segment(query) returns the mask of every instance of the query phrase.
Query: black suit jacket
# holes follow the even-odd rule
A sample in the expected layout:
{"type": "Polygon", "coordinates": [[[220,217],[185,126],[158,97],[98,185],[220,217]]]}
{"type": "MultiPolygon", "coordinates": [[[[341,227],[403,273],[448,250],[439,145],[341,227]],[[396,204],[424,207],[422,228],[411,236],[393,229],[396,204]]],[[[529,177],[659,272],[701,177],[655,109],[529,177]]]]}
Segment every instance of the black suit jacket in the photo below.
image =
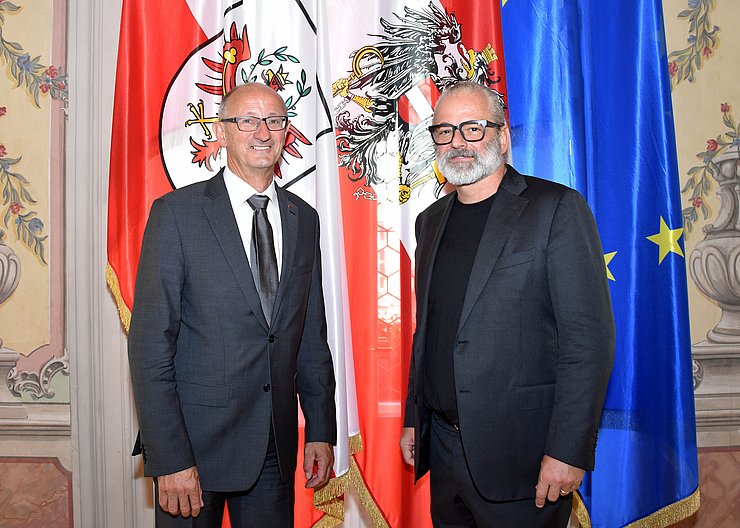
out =
{"type": "MultiPolygon", "coordinates": [[[[482,494],[490,500],[512,500],[534,497],[542,457],[546,454],[583,469],[593,469],[598,426],[612,365],[615,335],[603,254],[596,226],[587,203],[577,192],[559,184],[521,175],[509,166],[491,208],[468,283],[453,353],[455,386],[461,437],[472,478],[482,494]]],[[[436,253],[456,192],[433,203],[417,219],[416,279],[417,315],[404,425],[416,427],[415,471],[417,480],[428,471],[430,414],[423,399],[427,299],[436,253]]]]}
{"type": "Polygon", "coordinates": [[[277,187],[283,234],[282,268],[271,324],[266,322],[221,172],[211,179],[171,192],[153,203],[144,237],[129,335],[130,367],[139,420],[146,475],[155,477],[197,465],[203,489],[211,491],[247,490],[256,480],[262,467],[272,423],[282,478],[286,482],[295,472],[297,447],[297,394],[306,420],[305,441],[336,442],[333,366],[327,342],[319,244],[319,223],[316,211],[294,194],[277,187]]]}

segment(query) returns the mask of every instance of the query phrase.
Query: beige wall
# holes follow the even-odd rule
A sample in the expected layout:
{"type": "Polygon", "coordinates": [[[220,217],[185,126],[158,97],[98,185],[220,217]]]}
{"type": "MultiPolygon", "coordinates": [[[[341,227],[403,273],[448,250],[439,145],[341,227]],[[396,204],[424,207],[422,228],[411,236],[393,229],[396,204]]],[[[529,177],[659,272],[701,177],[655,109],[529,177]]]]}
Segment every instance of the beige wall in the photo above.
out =
{"type": "MultiPolygon", "coordinates": [[[[18,197],[0,197],[0,229],[5,230],[3,254],[13,253],[20,265],[20,282],[0,307],[0,495],[0,525],[11,527],[35,524],[51,528],[72,526],[72,443],[71,438],[69,364],[64,348],[63,315],[64,268],[63,263],[63,226],[64,101],[67,86],[63,71],[65,52],[66,0],[0,1],[2,38],[0,60],[0,131],[0,191],[11,186],[20,193],[18,197]],[[45,240],[40,242],[43,252],[17,235],[18,220],[45,240]],[[4,381],[9,374],[9,388],[4,381]],[[24,223],[21,215],[29,215],[24,223]]],[[[9,283],[7,270],[0,266],[0,292],[9,283]]]]}
{"type": "MultiPolygon", "coordinates": [[[[21,200],[21,214],[36,210],[38,218],[44,223],[43,235],[49,234],[50,222],[49,189],[50,185],[49,155],[50,121],[50,96],[39,91],[40,108],[35,106],[32,95],[22,86],[17,88],[17,80],[12,75],[6,61],[0,61],[0,106],[6,107],[6,114],[0,118],[0,142],[5,146],[7,158],[23,158],[9,170],[19,173],[29,181],[27,188],[37,203],[21,200]]],[[[18,217],[11,213],[9,226],[0,225],[6,231],[4,243],[12,248],[21,261],[21,280],[15,292],[7,302],[0,306],[0,335],[6,347],[26,356],[39,347],[50,342],[50,268],[26,245],[16,236],[14,220],[18,217]]],[[[49,65],[52,29],[51,0],[36,2],[27,2],[15,13],[4,12],[5,18],[2,28],[4,40],[19,43],[32,58],[41,55],[40,63],[49,65]]],[[[48,261],[51,238],[44,242],[45,256],[48,261]]],[[[4,216],[9,206],[0,206],[0,213],[4,216]]]]}
{"type": "MultiPolygon", "coordinates": [[[[740,458],[740,400],[737,396],[740,386],[740,342],[728,343],[707,342],[707,333],[717,325],[722,314],[717,302],[700,291],[688,270],[692,255],[705,236],[704,227],[715,222],[720,211],[719,183],[710,177],[710,188],[700,194],[701,202],[692,200],[692,190],[682,193],[682,208],[698,213],[695,221],[685,221],[684,240],[688,279],[691,341],[694,358],[702,365],[703,378],[695,393],[697,414],[698,440],[701,447],[699,457],[701,505],[698,513],[680,524],[680,528],[728,528],[740,525],[740,512],[737,508],[740,492],[737,483],[737,465],[740,458]],[[702,202],[708,212],[706,220],[701,209],[702,202]]],[[[677,64],[668,66],[673,73],[672,93],[679,165],[680,183],[682,190],[693,176],[688,173],[693,167],[702,166],[707,152],[720,153],[720,146],[714,151],[707,149],[715,146],[709,142],[729,130],[722,117],[740,119],[740,69],[737,65],[737,54],[740,49],[740,4],[734,0],[663,0],[668,54],[677,64]],[[701,40],[703,29],[690,31],[690,20],[677,17],[683,10],[697,9],[708,17],[708,29],[717,40],[702,42],[694,49],[702,59],[689,71],[678,71],[677,53],[691,51],[693,38],[701,40]]],[[[720,244],[728,251],[740,247],[740,236],[735,243],[731,235],[720,244]]],[[[725,273],[731,277],[733,265],[722,271],[715,270],[715,278],[725,273]]]]}
{"type": "MultiPolygon", "coordinates": [[[[707,141],[728,130],[722,120],[721,103],[728,103],[736,120],[740,117],[740,68],[737,64],[740,47],[740,7],[735,0],[716,0],[716,2],[702,2],[710,6],[708,14],[711,24],[719,26],[716,46],[711,47],[706,58],[702,47],[702,67],[694,69],[693,82],[686,80],[675,81],[672,91],[681,187],[682,189],[690,177],[687,173],[692,167],[703,164],[696,154],[707,150],[707,141]]],[[[721,313],[716,303],[699,291],[693,281],[689,278],[689,294],[692,344],[706,339],[706,334],[718,321],[721,313]]],[[[687,0],[663,0],[667,42],[669,53],[689,47],[689,21],[677,18],[679,13],[687,8],[687,0]]],[[[685,229],[684,238],[687,259],[704,235],[702,228],[716,217],[719,207],[716,182],[712,179],[712,188],[704,200],[708,207],[709,216],[706,221],[699,210],[699,220],[693,224],[691,231],[685,229]]],[[[682,194],[682,207],[691,207],[691,192],[682,194]]]]}
{"type": "MultiPolygon", "coordinates": [[[[20,355],[12,385],[25,401],[69,402],[68,368],[56,369],[62,376],[48,376],[55,360],[68,366],[63,349],[63,213],[64,105],[67,94],[67,81],[64,71],[66,13],[64,0],[44,0],[16,4],[10,1],[0,3],[3,54],[0,60],[0,104],[4,109],[0,118],[0,153],[4,170],[0,174],[4,194],[0,202],[0,229],[5,231],[3,242],[20,264],[20,281],[9,297],[3,295],[0,306],[0,339],[4,348],[20,355]]],[[[0,279],[7,284],[7,271],[0,279]]]]}

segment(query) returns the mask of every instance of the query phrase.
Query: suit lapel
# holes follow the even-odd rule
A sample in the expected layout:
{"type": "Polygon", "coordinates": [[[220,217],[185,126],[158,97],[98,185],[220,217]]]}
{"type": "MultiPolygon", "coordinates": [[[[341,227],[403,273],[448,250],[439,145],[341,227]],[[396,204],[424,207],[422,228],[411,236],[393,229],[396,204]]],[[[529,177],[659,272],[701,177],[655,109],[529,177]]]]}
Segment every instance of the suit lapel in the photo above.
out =
{"type": "Polygon", "coordinates": [[[521,197],[520,193],[527,187],[523,177],[509,166],[507,172],[494,200],[479,245],[470,275],[460,319],[458,332],[462,329],[481,293],[507,240],[528,202],[526,198],[521,197]]]}
{"type": "Polygon", "coordinates": [[[289,278],[291,271],[291,263],[293,263],[298,234],[298,222],[299,220],[298,209],[290,200],[287,194],[283,189],[276,185],[282,228],[282,258],[280,278],[273,309],[273,320],[276,320],[279,314],[279,309],[286,290],[286,284],[289,278]]]}
{"type": "Polygon", "coordinates": [[[253,277],[226,188],[224,183],[222,170],[207,183],[205,193],[212,200],[204,206],[205,214],[227,262],[232,270],[240,287],[248,302],[252,311],[265,329],[270,330],[262,310],[259,294],[254,283],[253,277]]]}

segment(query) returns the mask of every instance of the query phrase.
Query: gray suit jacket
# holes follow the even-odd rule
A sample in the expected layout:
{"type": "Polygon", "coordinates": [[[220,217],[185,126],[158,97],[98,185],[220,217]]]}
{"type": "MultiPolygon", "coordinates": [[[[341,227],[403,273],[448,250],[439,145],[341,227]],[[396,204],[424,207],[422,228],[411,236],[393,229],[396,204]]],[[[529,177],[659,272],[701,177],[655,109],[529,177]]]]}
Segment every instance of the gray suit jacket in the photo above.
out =
{"type": "Polygon", "coordinates": [[[319,222],[317,213],[298,196],[277,187],[283,234],[282,268],[271,324],[267,324],[222,176],[221,172],[212,179],[171,192],[153,203],[144,237],[136,285],[129,336],[129,357],[146,475],[155,477],[197,465],[203,489],[211,491],[246,490],[255,482],[264,461],[271,423],[274,429],[281,475],[285,482],[293,475],[296,465],[297,441],[297,394],[306,419],[305,440],[336,443],[334,380],[331,354],[327,345],[319,244],[319,222]]]}
{"type": "MultiPolygon", "coordinates": [[[[490,500],[512,500],[534,497],[541,459],[546,454],[580,468],[593,468],[597,433],[613,358],[615,333],[602,250],[594,220],[586,202],[577,192],[558,184],[519,174],[509,166],[490,212],[469,279],[453,354],[455,383],[461,437],[471,474],[480,492],[490,500]]],[[[423,400],[427,297],[437,250],[456,192],[435,202],[417,218],[416,267],[417,326],[414,338],[404,425],[416,428],[416,479],[428,472],[430,413],[423,400]]]]}

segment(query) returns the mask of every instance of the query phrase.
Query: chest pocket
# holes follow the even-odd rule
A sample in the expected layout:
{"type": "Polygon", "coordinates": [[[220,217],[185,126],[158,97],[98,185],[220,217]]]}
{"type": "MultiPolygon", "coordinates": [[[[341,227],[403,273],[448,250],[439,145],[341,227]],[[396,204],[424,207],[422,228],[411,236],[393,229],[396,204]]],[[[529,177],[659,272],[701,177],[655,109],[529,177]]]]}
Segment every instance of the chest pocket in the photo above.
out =
{"type": "Polygon", "coordinates": [[[530,249],[500,257],[496,263],[493,269],[494,272],[501,270],[510,268],[524,264],[535,260],[535,248],[530,248],[530,249]]]}

